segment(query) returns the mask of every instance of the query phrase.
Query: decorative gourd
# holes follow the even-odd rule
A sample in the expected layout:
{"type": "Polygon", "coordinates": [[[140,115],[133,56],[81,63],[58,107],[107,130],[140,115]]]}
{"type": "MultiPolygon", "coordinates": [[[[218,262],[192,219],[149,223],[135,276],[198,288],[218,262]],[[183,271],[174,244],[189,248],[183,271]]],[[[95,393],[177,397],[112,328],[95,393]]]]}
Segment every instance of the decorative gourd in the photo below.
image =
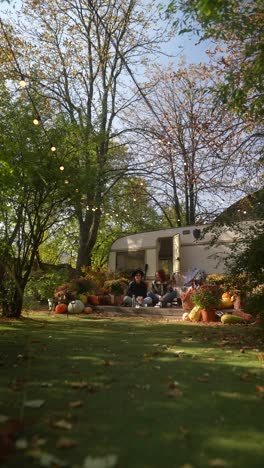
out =
{"type": "Polygon", "coordinates": [[[182,316],[182,320],[185,321],[189,321],[190,320],[189,317],[189,313],[188,312],[184,312],[182,316]]]}
{"type": "Polygon", "coordinates": [[[87,307],[84,308],[83,312],[87,314],[89,314],[93,312],[93,309],[92,308],[87,306],[87,307]]]}
{"type": "Polygon", "coordinates": [[[231,295],[227,292],[226,292],[222,294],[221,301],[221,307],[224,308],[232,308],[233,306],[233,302],[231,298],[231,295]]]}
{"type": "Polygon", "coordinates": [[[193,321],[199,321],[201,317],[201,310],[200,306],[195,306],[188,315],[190,320],[193,321]]]}
{"type": "Polygon", "coordinates": [[[76,301],[71,301],[68,305],[68,312],[70,313],[74,313],[78,314],[82,312],[83,311],[85,306],[84,306],[83,302],[79,300],[74,300],[76,301]]]}
{"type": "Polygon", "coordinates": [[[55,313],[58,314],[63,314],[67,312],[67,305],[63,303],[59,304],[57,304],[55,308],[55,313]]]}
{"type": "Polygon", "coordinates": [[[224,314],[221,318],[221,322],[224,324],[230,324],[243,323],[246,321],[241,317],[236,315],[230,314],[224,314]]]}

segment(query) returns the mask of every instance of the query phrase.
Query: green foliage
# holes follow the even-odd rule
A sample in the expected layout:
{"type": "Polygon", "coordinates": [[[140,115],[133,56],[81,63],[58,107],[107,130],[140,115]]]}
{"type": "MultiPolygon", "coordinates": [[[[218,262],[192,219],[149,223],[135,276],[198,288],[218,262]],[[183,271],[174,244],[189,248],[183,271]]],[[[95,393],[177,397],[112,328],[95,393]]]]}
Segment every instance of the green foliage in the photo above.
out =
{"type": "Polygon", "coordinates": [[[220,94],[224,102],[231,106],[236,112],[249,115],[257,122],[263,115],[263,76],[264,72],[263,33],[263,0],[257,0],[248,1],[243,0],[176,0],[168,3],[167,16],[175,15],[175,11],[183,13],[183,19],[176,21],[182,32],[191,30],[207,38],[222,41],[230,50],[229,56],[232,59],[224,62],[225,82],[220,85],[220,94]]]}
{"type": "Polygon", "coordinates": [[[61,270],[57,270],[53,272],[45,273],[41,271],[33,271],[31,274],[25,290],[25,296],[24,300],[27,302],[31,299],[37,301],[41,301],[47,302],[47,298],[52,298],[54,293],[55,288],[61,284],[69,280],[69,271],[63,267],[61,270]]]}
{"type": "Polygon", "coordinates": [[[124,293],[128,286],[129,280],[126,278],[121,277],[121,278],[111,280],[107,280],[104,284],[104,288],[114,295],[119,296],[117,295],[121,295],[124,293]]]}

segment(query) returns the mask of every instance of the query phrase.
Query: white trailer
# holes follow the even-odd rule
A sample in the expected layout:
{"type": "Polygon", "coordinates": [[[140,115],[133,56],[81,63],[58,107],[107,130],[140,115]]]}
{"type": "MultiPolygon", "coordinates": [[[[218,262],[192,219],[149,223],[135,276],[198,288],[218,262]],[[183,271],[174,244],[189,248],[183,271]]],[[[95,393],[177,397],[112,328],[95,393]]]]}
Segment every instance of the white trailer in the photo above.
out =
{"type": "Polygon", "coordinates": [[[124,236],[114,241],[111,247],[108,263],[108,269],[115,272],[120,271],[132,271],[137,268],[141,268],[143,272],[147,265],[146,279],[153,279],[156,270],[162,268],[169,274],[176,273],[184,277],[188,269],[195,266],[205,270],[207,274],[218,273],[225,273],[224,258],[228,255],[231,244],[235,241],[236,237],[234,233],[227,228],[219,237],[217,245],[209,246],[211,238],[210,232],[203,235],[203,230],[209,226],[200,225],[198,226],[191,226],[158,230],[149,232],[143,232],[124,236]]]}

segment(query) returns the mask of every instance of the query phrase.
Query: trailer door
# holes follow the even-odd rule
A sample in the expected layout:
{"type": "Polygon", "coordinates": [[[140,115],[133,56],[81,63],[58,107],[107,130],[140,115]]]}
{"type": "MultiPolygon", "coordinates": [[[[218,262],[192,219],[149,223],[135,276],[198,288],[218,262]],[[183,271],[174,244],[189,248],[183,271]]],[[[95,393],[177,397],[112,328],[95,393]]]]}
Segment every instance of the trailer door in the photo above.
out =
{"type": "Polygon", "coordinates": [[[181,235],[177,234],[173,236],[173,273],[180,273],[180,236],[181,235]]]}

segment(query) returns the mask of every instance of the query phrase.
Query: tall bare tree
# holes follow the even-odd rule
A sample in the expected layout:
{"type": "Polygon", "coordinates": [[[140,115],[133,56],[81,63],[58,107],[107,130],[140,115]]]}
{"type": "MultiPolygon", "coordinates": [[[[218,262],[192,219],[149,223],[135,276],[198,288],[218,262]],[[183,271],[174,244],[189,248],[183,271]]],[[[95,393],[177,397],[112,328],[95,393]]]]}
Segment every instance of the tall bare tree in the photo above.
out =
{"type": "Polygon", "coordinates": [[[152,111],[143,103],[137,107],[138,127],[143,129],[145,154],[142,158],[147,166],[146,176],[149,181],[150,191],[164,208],[171,225],[193,224],[198,221],[208,222],[220,211],[245,193],[258,188],[260,181],[259,152],[259,141],[257,135],[257,124],[235,115],[223,104],[215,105],[215,96],[213,90],[214,80],[219,79],[213,66],[197,65],[186,66],[183,62],[176,71],[171,67],[166,69],[160,67],[152,68],[151,75],[146,87],[148,91],[148,100],[156,116],[154,119],[152,111]]]}

